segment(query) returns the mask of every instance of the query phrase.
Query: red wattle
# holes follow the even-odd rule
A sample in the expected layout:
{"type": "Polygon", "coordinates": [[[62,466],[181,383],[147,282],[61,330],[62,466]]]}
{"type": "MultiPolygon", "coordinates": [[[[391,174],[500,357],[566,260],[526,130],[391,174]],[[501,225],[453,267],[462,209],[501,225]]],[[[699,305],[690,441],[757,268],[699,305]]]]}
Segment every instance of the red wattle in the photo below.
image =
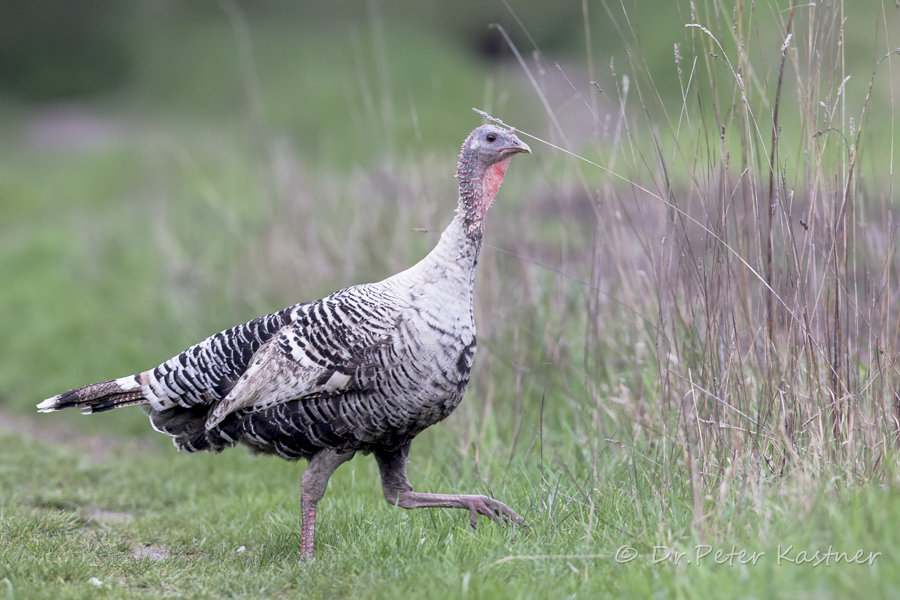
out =
{"type": "Polygon", "coordinates": [[[511,159],[510,156],[488,167],[484,175],[483,182],[483,189],[482,202],[479,208],[479,217],[483,218],[491,204],[496,194],[500,187],[511,159]]]}

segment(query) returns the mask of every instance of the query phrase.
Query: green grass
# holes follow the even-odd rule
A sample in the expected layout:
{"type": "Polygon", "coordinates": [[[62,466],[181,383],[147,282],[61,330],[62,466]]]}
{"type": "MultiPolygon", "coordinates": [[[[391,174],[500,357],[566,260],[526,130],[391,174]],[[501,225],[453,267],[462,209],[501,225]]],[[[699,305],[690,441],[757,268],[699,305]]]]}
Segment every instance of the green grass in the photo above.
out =
{"type": "MultiPolygon", "coordinates": [[[[271,458],[255,458],[238,449],[218,456],[177,454],[169,447],[137,452],[127,443],[113,444],[109,456],[91,461],[77,445],[57,446],[3,434],[0,443],[4,458],[0,482],[6,492],[0,502],[0,577],[8,598],[149,597],[221,597],[388,598],[392,597],[469,598],[647,597],[666,589],[666,597],[733,597],[804,598],[891,597],[900,592],[900,577],[894,566],[900,557],[900,539],[889,525],[900,517],[898,492],[873,484],[846,489],[814,484],[802,493],[765,487],[736,504],[737,494],[728,493],[715,511],[721,521],[709,525],[715,532],[702,541],[690,534],[692,514],[684,485],[663,492],[644,478],[633,479],[634,467],[627,453],[603,462],[595,477],[576,470],[577,485],[559,468],[548,469],[542,484],[535,451],[521,457],[506,471],[494,456],[481,456],[481,469],[494,471],[490,491],[521,511],[529,526],[512,530],[482,520],[474,533],[461,511],[405,511],[388,506],[381,497],[376,465],[370,457],[358,457],[337,471],[319,508],[317,559],[308,565],[297,561],[300,467],[271,458]],[[818,552],[880,553],[871,564],[798,565],[778,558],[779,544],[787,558],[818,552]],[[725,559],[733,551],[762,554],[755,565],[715,564],[715,552],[721,550],[725,559]],[[677,565],[671,560],[652,561],[667,552],[656,545],[688,553],[677,565]],[[625,544],[639,553],[631,562],[618,563],[615,553],[625,544]],[[137,560],[134,552],[151,546],[161,555],[137,560]],[[705,543],[714,553],[695,562],[705,543]],[[88,581],[93,577],[104,582],[99,588],[88,581]]],[[[419,490],[487,491],[486,484],[474,474],[471,463],[448,446],[446,434],[425,435],[414,448],[410,477],[419,490]]]]}
{"type": "Polygon", "coordinates": [[[301,21],[294,12],[250,15],[254,73],[241,64],[242,43],[222,11],[151,21],[133,36],[136,68],[125,90],[75,106],[76,118],[114,126],[111,139],[72,145],[34,142],[34,131],[55,114],[45,106],[0,104],[0,587],[0,598],[152,597],[491,598],[701,597],[790,598],[897,597],[900,539],[892,526],[900,517],[894,393],[900,386],[892,183],[890,62],[877,80],[845,226],[849,260],[836,267],[828,254],[855,124],[825,117],[818,100],[858,116],[880,38],[871,44],[871,7],[848,14],[846,44],[838,46],[834,6],[799,11],[781,115],[781,199],[774,228],[776,290],[785,308],[810,316],[812,353],[788,318],[766,339],[762,287],[746,266],[763,273],[769,121],[786,12],[774,2],[744,3],[745,15],[698,1],[698,17],[725,47],[714,61],[708,35],[684,27],[688,6],[676,15],[592,10],[595,78],[604,90],[590,108],[587,69],[567,54],[561,61],[575,88],[562,80],[550,56],[525,56],[561,128],[552,125],[517,63],[488,63],[462,51],[451,31],[412,27],[404,18],[301,21]],[[454,161],[459,142],[478,121],[469,107],[485,107],[510,123],[613,169],[644,189],[529,140],[536,154],[515,158],[490,216],[476,285],[479,349],[469,393],[455,414],[414,442],[409,477],[418,491],[488,493],[523,514],[529,527],[511,530],[482,520],[474,533],[461,511],[402,511],[384,503],[374,460],[360,456],[338,470],[320,507],[315,562],[298,563],[301,465],[231,450],[218,456],[177,454],[135,408],[83,418],[76,414],[32,415],[35,403],[64,389],[145,369],[225,327],[353,283],[380,279],[410,265],[430,249],[455,207],[454,161]],[[880,553],[871,564],[794,564],[777,556],[787,552],[880,553]],[[840,290],[845,345],[830,346],[834,288],[840,290]],[[756,77],[744,104],[722,56],[756,77]],[[766,554],[754,564],[715,564],[715,550],[766,554]],[[834,393],[845,408],[842,435],[832,435],[834,393]],[[680,560],[653,561],[655,546],[686,552],[680,560]],[[831,351],[841,356],[838,391],[828,377],[831,351]],[[681,43],[683,75],[676,79],[673,43],[681,43]],[[623,546],[638,552],[628,563],[615,560],[623,546]],[[745,55],[737,52],[737,27],[746,34],[745,55]],[[679,215],[645,189],[678,204],[679,215]],[[696,565],[698,546],[714,549],[696,565]]]}

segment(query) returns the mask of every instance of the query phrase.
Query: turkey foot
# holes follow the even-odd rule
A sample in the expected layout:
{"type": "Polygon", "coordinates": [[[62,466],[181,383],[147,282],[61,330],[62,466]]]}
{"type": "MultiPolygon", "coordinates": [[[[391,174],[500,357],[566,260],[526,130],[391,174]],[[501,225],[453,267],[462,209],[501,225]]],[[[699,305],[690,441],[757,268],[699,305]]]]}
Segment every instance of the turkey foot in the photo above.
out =
{"type": "Polygon", "coordinates": [[[409,458],[410,442],[397,448],[377,451],[374,454],[381,472],[384,495],[387,502],[405,509],[426,508],[455,508],[468,510],[470,515],[470,524],[475,530],[477,515],[480,514],[500,523],[521,526],[524,522],[512,509],[497,500],[481,495],[419,493],[414,491],[407,478],[406,469],[409,458]]]}
{"type": "Polygon", "coordinates": [[[473,531],[476,527],[476,516],[480,514],[500,523],[519,526],[523,525],[523,520],[511,509],[501,502],[483,495],[467,495],[419,493],[412,491],[406,491],[398,494],[397,505],[405,509],[424,508],[452,508],[467,509],[470,513],[470,523],[473,531]]]}

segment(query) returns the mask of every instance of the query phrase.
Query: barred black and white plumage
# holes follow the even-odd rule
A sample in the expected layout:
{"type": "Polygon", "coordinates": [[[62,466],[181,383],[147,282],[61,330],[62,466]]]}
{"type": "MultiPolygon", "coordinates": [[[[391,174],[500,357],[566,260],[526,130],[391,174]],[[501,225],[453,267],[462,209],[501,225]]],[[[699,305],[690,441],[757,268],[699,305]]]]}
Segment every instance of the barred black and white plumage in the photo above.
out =
{"type": "Polygon", "coordinates": [[[87,413],[141,404],[155,429],[172,436],[177,447],[188,452],[220,450],[241,443],[258,452],[274,454],[290,460],[303,458],[311,461],[303,477],[301,556],[312,557],[315,507],[333,470],[359,451],[374,453],[380,465],[386,499],[403,507],[443,506],[469,509],[473,520],[476,513],[516,522],[520,518],[502,503],[480,496],[415,494],[406,479],[405,466],[411,440],[420,432],[450,415],[464,396],[476,348],[473,302],[475,268],[481,246],[484,216],[498,190],[512,154],[531,150],[511,132],[489,124],[474,130],[463,144],[457,172],[460,186],[457,213],[432,252],[414,266],[383,281],[346,288],[318,301],[298,304],[213,335],[155,368],[141,373],[78,388],[39,403],[41,413],[76,407],[87,413]]]}

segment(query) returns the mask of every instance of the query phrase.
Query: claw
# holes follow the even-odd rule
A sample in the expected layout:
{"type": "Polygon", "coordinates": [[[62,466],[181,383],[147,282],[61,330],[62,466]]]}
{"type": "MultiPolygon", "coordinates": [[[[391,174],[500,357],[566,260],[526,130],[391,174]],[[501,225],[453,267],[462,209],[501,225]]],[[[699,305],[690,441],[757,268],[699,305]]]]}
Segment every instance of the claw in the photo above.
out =
{"type": "Polygon", "coordinates": [[[514,511],[501,502],[485,496],[419,493],[411,491],[399,493],[396,500],[397,505],[405,509],[422,508],[457,508],[469,510],[470,516],[470,525],[475,530],[478,514],[485,516],[501,524],[521,526],[524,522],[514,511]]]}

